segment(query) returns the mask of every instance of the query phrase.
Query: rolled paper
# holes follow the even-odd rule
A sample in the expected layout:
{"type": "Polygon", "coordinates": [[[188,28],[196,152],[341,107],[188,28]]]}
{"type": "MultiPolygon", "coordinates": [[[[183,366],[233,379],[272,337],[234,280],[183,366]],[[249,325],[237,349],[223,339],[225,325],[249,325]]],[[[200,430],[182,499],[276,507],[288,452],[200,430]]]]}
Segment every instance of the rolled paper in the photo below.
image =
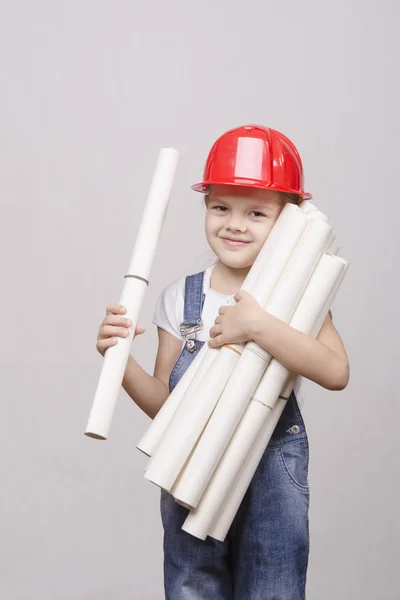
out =
{"type": "Polygon", "coordinates": [[[336,235],[333,229],[332,231],[326,246],[326,252],[327,254],[331,254],[330,249],[335,246],[336,239],[336,235]]]}
{"type": "Polygon", "coordinates": [[[252,294],[260,293],[256,289],[260,284],[256,281],[265,274],[266,265],[268,265],[268,270],[274,265],[270,262],[275,259],[276,251],[281,252],[277,249],[281,246],[282,237],[290,235],[291,230],[296,222],[298,227],[300,214],[300,221],[303,225],[302,230],[305,227],[304,214],[298,206],[288,203],[284,207],[256,258],[240,289],[252,294]]]}
{"type": "Polygon", "coordinates": [[[328,254],[333,255],[338,255],[339,251],[340,251],[340,247],[336,241],[334,239],[328,251],[328,254]]]}
{"type": "Polygon", "coordinates": [[[124,316],[132,320],[131,333],[125,338],[119,339],[116,345],[108,348],[105,353],[101,372],[85,433],[89,437],[105,440],[107,438],[126,367],[130,349],[148,281],[155,252],[162,228],[176,171],[179,156],[179,152],[172,148],[162,148],[159,154],[155,172],[152,181],[133,252],[126,275],[119,303],[126,307],[126,312],[124,316]]]}
{"type": "MultiPolygon", "coordinates": [[[[234,431],[238,424],[255,389],[272,357],[253,342],[248,342],[223,392],[191,458],[187,465],[179,483],[171,490],[175,498],[192,507],[197,506],[225,450],[234,431]]],[[[314,219],[309,221],[286,266],[266,306],[266,311],[279,319],[289,323],[302,295],[323,253],[330,246],[332,228],[321,219],[314,219]]]]}
{"type": "MultiPolygon", "coordinates": [[[[199,367],[194,371],[194,375],[190,383],[190,389],[194,393],[201,384],[209,369],[215,359],[215,355],[219,352],[216,349],[208,348],[209,351],[204,351],[202,360],[199,367]]],[[[163,434],[159,436],[158,442],[153,449],[151,458],[148,462],[146,471],[148,471],[154,461],[158,451],[162,438],[166,429],[164,429],[165,422],[161,423],[160,432],[163,434]]],[[[173,412],[170,416],[170,420],[174,417],[175,413],[179,406],[183,396],[184,392],[178,396],[176,405],[173,412]]],[[[207,344],[204,344],[200,352],[207,349],[207,344]]],[[[173,391],[178,388],[176,386],[173,391]]],[[[194,361],[192,363],[193,366],[194,361]]],[[[166,427],[168,427],[167,423],[166,427]]]]}
{"type": "Polygon", "coordinates": [[[330,219],[324,213],[320,211],[316,205],[309,200],[305,200],[300,203],[299,208],[306,214],[308,218],[313,218],[316,216],[320,218],[321,218],[327,222],[330,219]]]}
{"type": "MultiPolygon", "coordinates": [[[[285,406],[286,399],[290,397],[297,375],[292,373],[284,388],[280,393],[279,399],[267,406],[268,400],[268,378],[271,383],[270,373],[274,365],[281,365],[275,358],[269,366],[254,395],[257,405],[264,404],[270,412],[262,427],[261,431],[252,446],[238,474],[220,506],[212,523],[208,530],[208,535],[223,542],[227,534],[262,457],[285,406]]],[[[324,307],[317,318],[311,335],[316,339],[331,307],[349,266],[349,262],[339,258],[343,267],[324,307]]]]}
{"type": "Polygon", "coordinates": [[[313,330],[311,334],[314,338],[317,338],[336,296],[339,289],[348,270],[350,266],[350,262],[340,257],[336,257],[344,264],[344,268],[331,294],[327,303],[328,308],[325,307],[317,319],[316,323],[313,330]]]}
{"type": "MultiPolygon", "coordinates": [[[[201,435],[239,359],[244,345],[232,344],[221,348],[202,383],[194,392],[193,396],[189,396],[190,386],[181,402],[157,449],[157,453],[146,471],[145,477],[162,488],[171,491],[194,446],[201,435]]],[[[269,243],[273,245],[272,251],[263,255],[268,255],[263,271],[264,275],[257,278],[251,293],[260,298],[265,288],[271,294],[284,268],[298,244],[303,232],[310,226],[304,214],[296,206],[288,204],[282,212],[272,231],[278,226],[278,231],[269,243]]],[[[257,349],[257,354],[264,365],[263,351],[257,349]]],[[[321,221],[320,228],[331,230],[331,228],[321,221]]],[[[314,231],[319,226],[312,225],[310,230],[314,231]]],[[[185,503],[191,505],[183,498],[177,497],[185,503]]]]}
{"type": "Polygon", "coordinates": [[[195,388],[191,404],[187,406],[186,394],[177,408],[169,426],[166,430],[146,471],[145,478],[163,489],[170,491],[181,470],[203,430],[208,420],[213,408],[210,404],[210,400],[220,396],[240,355],[239,351],[234,347],[226,353],[225,371],[220,370],[217,378],[212,378],[209,373],[214,372],[213,366],[219,361],[217,356],[202,383],[201,387],[195,388]]]}
{"type": "MultiPolygon", "coordinates": [[[[203,348],[192,362],[187,371],[167,399],[137,446],[138,449],[149,456],[153,456],[156,447],[168,427],[177,408],[185,396],[189,402],[197,385],[197,380],[192,380],[206,353],[208,357],[207,367],[209,367],[218,354],[219,350],[209,348],[208,344],[204,344],[203,348]]],[[[244,281],[241,288],[243,291],[251,292],[266,263],[274,256],[274,249],[285,233],[289,224],[293,222],[294,214],[301,212],[297,206],[288,203],[282,211],[244,281]]],[[[147,472],[150,466],[150,462],[147,466],[147,472]]],[[[235,349],[240,352],[241,347],[235,349]]],[[[232,304],[236,303],[232,299],[232,304]]]]}
{"type": "Polygon", "coordinates": [[[299,204],[299,208],[306,214],[307,214],[311,211],[317,211],[318,209],[316,205],[309,200],[304,200],[299,204]]]}

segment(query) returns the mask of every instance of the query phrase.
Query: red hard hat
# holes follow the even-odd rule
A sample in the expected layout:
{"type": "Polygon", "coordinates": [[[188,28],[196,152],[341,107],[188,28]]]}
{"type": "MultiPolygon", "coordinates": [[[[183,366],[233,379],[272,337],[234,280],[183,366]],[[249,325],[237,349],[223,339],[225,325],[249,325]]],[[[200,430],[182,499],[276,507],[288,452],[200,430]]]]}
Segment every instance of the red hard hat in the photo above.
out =
{"type": "Polygon", "coordinates": [[[305,193],[303,186],[303,174],[301,158],[294,144],[283,134],[273,129],[255,125],[247,125],[230,130],[219,137],[212,147],[207,159],[203,176],[203,181],[192,186],[193,190],[205,193],[211,184],[219,184],[252,187],[302,195],[303,199],[311,199],[311,193],[305,193]]]}

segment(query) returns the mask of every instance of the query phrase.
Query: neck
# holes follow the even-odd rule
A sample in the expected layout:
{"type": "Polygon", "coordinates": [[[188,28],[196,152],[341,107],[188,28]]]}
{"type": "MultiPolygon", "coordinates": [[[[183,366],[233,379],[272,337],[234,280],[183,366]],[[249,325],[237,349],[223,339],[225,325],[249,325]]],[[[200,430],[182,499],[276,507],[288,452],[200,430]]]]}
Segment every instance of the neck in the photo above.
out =
{"type": "Polygon", "coordinates": [[[216,292],[224,294],[234,294],[239,290],[251,267],[239,268],[232,268],[218,261],[212,271],[210,283],[210,287],[216,292]]]}

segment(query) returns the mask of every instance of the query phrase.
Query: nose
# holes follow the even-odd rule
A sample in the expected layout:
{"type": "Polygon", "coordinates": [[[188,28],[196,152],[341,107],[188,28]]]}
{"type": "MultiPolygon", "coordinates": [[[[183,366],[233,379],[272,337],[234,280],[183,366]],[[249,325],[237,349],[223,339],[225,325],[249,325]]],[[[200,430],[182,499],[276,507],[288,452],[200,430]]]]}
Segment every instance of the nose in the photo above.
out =
{"type": "Polygon", "coordinates": [[[229,218],[226,224],[226,229],[231,231],[234,232],[240,232],[244,233],[247,229],[245,218],[237,214],[231,213],[229,218]]]}

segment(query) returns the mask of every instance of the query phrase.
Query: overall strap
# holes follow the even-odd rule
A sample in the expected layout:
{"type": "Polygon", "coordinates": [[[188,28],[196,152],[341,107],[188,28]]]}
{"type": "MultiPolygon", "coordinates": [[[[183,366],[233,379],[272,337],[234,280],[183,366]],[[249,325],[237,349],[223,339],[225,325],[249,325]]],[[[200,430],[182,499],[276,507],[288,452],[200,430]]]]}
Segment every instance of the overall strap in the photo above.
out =
{"type": "Polygon", "coordinates": [[[201,317],[204,301],[203,285],[204,275],[204,271],[186,277],[185,284],[184,311],[184,320],[180,325],[180,331],[182,336],[186,338],[186,347],[189,352],[194,352],[196,348],[196,332],[200,331],[203,327],[203,322],[201,317]]]}

